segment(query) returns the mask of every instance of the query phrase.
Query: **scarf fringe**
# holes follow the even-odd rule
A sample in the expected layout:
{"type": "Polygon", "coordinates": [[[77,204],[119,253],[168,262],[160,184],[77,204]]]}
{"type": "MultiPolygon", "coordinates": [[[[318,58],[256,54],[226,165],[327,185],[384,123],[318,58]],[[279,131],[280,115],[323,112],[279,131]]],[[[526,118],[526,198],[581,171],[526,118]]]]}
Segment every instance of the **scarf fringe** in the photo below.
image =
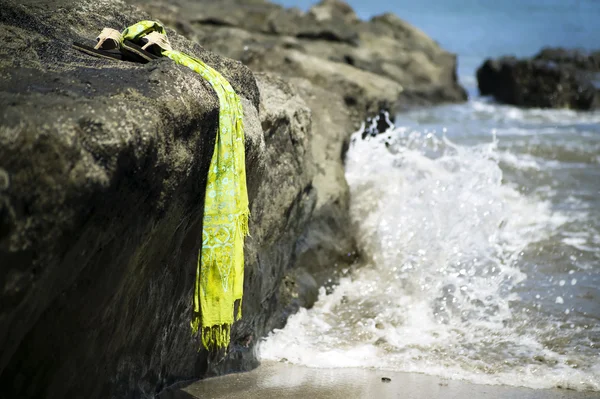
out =
{"type": "Polygon", "coordinates": [[[236,225],[236,230],[243,235],[241,236],[243,237],[250,236],[249,229],[249,223],[250,213],[249,209],[246,209],[246,210],[237,216],[236,225]]]}
{"type": "Polygon", "coordinates": [[[235,316],[235,321],[237,321],[241,319],[242,317],[242,299],[244,298],[239,298],[238,306],[238,310],[236,315],[235,316]]]}
{"type": "MultiPolygon", "coordinates": [[[[243,213],[238,216],[236,223],[238,232],[244,237],[246,236],[250,236],[249,229],[249,224],[250,212],[248,208],[243,213]]],[[[243,297],[239,298],[238,308],[237,312],[235,316],[235,321],[241,320],[242,316],[242,303],[243,297]]],[[[243,285],[243,280],[242,283],[243,285]]]]}
{"type": "Polygon", "coordinates": [[[200,326],[200,315],[197,313],[195,313],[192,319],[191,324],[192,334],[193,336],[197,334],[200,326]]]}
{"type": "Polygon", "coordinates": [[[230,341],[231,324],[223,324],[221,325],[216,325],[212,326],[202,327],[202,342],[204,347],[209,350],[213,349],[228,348],[230,341]]]}
{"type": "MultiPolygon", "coordinates": [[[[195,311],[190,324],[191,325],[192,335],[196,335],[202,328],[202,344],[207,350],[223,348],[228,346],[230,342],[230,337],[231,325],[227,324],[208,326],[204,326],[202,322],[202,315],[199,308],[195,309],[201,302],[200,278],[201,272],[200,265],[204,268],[209,269],[218,267],[218,264],[226,264],[232,261],[232,256],[226,252],[214,251],[206,251],[203,253],[199,250],[198,259],[198,271],[196,277],[194,296],[195,311]]],[[[234,234],[242,237],[249,236],[249,225],[250,211],[247,209],[236,217],[234,224],[236,230],[234,234]]],[[[242,297],[234,298],[234,304],[231,310],[234,314],[234,321],[239,321],[242,317],[242,297]],[[235,313],[235,301],[239,301],[237,311],[235,313]]]]}

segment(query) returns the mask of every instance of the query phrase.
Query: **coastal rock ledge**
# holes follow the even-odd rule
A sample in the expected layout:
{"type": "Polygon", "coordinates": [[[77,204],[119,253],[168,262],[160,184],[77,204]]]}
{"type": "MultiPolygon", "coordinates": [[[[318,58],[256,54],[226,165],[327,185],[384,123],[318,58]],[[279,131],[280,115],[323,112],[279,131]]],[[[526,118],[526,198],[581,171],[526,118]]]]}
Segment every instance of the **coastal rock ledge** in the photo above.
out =
{"type": "Polygon", "coordinates": [[[546,48],[532,58],[518,59],[514,57],[502,57],[498,59],[488,59],[477,69],[477,78],[480,95],[491,95],[499,102],[515,106],[542,108],[564,108],[582,110],[591,110],[600,109],[600,51],[588,52],[558,48],[546,48]]]}
{"type": "MultiPolygon", "coordinates": [[[[408,102],[407,92],[416,103],[463,100],[463,90],[454,82],[455,59],[422,34],[390,14],[366,26],[338,2],[326,1],[312,10],[306,27],[286,34],[273,46],[287,49],[282,58],[267,59],[267,48],[253,47],[254,60],[265,59],[265,65],[240,56],[247,66],[219,47],[218,35],[225,35],[238,24],[205,16],[192,30],[172,24],[186,36],[167,30],[173,47],[197,56],[228,79],[243,101],[246,138],[247,178],[252,216],[245,251],[246,270],[242,320],[233,326],[229,353],[210,354],[200,348],[199,338],[190,336],[191,301],[201,234],[206,175],[214,146],[219,113],[218,100],[210,85],[191,71],[164,58],[145,64],[96,58],[71,48],[74,41],[91,43],[104,26],[119,29],[145,19],[166,18],[164,13],[114,0],[3,0],[0,9],[0,162],[0,398],[149,398],[175,383],[257,367],[253,348],[271,329],[283,327],[289,315],[316,302],[317,290],[339,268],[349,266],[358,256],[348,212],[349,194],[342,164],[350,135],[360,122],[386,104],[408,102]],[[382,62],[393,54],[383,51],[375,63],[356,43],[368,40],[400,41],[415,36],[418,41],[405,40],[404,65],[382,62]],[[214,38],[212,52],[194,42],[196,30],[214,38]],[[347,57],[315,53],[329,51],[327,43],[348,47],[347,57]],[[322,31],[323,21],[334,17],[351,26],[336,22],[332,31],[322,31]],[[404,69],[402,80],[391,78],[404,69]]],[[[272,9],[268,2],[249,1],[255,8],[272,9]]],[[[285,20],[271,17],[274,26],[286,27],[285,20]]],[[[276,42],[275,34],[255,33],[276,42]]]]}

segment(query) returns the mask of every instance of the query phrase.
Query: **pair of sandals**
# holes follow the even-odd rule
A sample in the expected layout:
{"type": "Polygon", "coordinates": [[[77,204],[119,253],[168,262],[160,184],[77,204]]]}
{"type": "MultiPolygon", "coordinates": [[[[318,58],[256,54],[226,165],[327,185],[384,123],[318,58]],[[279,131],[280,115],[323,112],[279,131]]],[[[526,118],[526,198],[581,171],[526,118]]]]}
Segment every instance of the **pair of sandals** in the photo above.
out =
{"type": "Polygon", "coordinates": [[[152,32],[148,34],[140,39],[140,45],[129,40],[123,40],[121,33],[117,30],[105,27],[97,38],[97,44],[93,47],[77,42],[73,42],[73,47],[90,55],[114,60],[144,63],[160,58],[163,50],[172,50],[169,42],[166,36],[157,32],[152,32]]]}

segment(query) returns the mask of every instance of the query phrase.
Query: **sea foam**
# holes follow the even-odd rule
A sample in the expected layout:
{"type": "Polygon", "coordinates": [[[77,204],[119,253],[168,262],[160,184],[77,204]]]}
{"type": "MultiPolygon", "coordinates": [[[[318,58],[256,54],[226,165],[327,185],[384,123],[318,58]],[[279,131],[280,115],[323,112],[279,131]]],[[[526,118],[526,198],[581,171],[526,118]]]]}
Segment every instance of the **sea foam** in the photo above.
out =
{"type": "MultiPolygon", "coordinates": [[[[539,160],[501,152],[494,138],[477,145],[458,145],[431,132],[398,128],[365,140],[355,133],[347,158],[347,177],[351,190],[351,212],[357,231],[357,239],[367,260],[341,277],[335,289],[329,293],[322,289],[316,305],[291,317],[284,329],[275,331],[258,346],[261,359],[282,360],[313,367],[364,367],[423,373],[487,384],[505,384],[535,388],[566,387],[581,390],[600,390],[600,368],[593,346],[576,355],[553,343],[570,336],[562,333],[564,322],[533,314],[554,300],[526,303],[516,290],[529,278],[522,268],[524,254],[529,245],[546,239],[569,219],[552,208],[547,200],[534,196],[526,196],[504,180],[500,162],[505,161],[518,168],[540,170],[539,160]]],[[[584,333],[598,336],[598,327],[586,326],[584,333]]],[[[567,244],[577,246],[581,244],[572,238],[564,238],[567,244]]],[[[487,104],[482,103],[480,112],[488,112],[487,104]]],[[[574,330],[583,327],[572,324],[574,330]]]]}

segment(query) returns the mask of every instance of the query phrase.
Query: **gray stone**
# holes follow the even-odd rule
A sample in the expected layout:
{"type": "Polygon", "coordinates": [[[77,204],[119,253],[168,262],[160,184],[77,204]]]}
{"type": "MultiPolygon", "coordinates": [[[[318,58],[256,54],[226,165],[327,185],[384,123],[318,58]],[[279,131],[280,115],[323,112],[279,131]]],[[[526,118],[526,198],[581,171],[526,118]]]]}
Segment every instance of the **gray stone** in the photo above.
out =
{"type": "Polygon", "coordinates": [[[563,108],[583,110],[589,110],[600,109],[600,87],[598,83],[600,75],[600,51],[586,53],[582,51],[553,48],[546,48],[532,58],[519,59],[507,56],[496,59],[488,59],[477,69],[477,77],[479,90],[482,95],[492,95],[498,102],[525,107],[550,108],[563,108]]]}
{"type": "Polygon", "coordinates": [[[216,55],[169,31],[173,46],[197,56],[226,76],[240,95],[244,104],[248,182],[252,213],[251,236],[246,243],[246,273],[242,320],[234,325],[229,353],[208,354],[190,333],[191,301],[201,234],[205,182],[217,127],[218,101],[210,85],[188,69],[163,59],[145,65],[94,58],[71,48],[72,40],[90,42],[103,27],[123,28],[149,16],[118,1],[59,1],[42,3],[4,2],[0,16],[0,35],[5,44],[0,62],[0,169],[3,173],[0,197],[0,380],[2,396],[25,398],[99,398],[150,397],[174,382],[251,368],[257,364],[252,349],[258,339],[300,306],[312,306],[317,285],[309,274],[293,267],[297,239],[307,227],[318,197],[312,181],[316,170],[310,149],[312,113],[293,87],[277,77],[263,75],[258,81],[242,63],[216,55]]]}

